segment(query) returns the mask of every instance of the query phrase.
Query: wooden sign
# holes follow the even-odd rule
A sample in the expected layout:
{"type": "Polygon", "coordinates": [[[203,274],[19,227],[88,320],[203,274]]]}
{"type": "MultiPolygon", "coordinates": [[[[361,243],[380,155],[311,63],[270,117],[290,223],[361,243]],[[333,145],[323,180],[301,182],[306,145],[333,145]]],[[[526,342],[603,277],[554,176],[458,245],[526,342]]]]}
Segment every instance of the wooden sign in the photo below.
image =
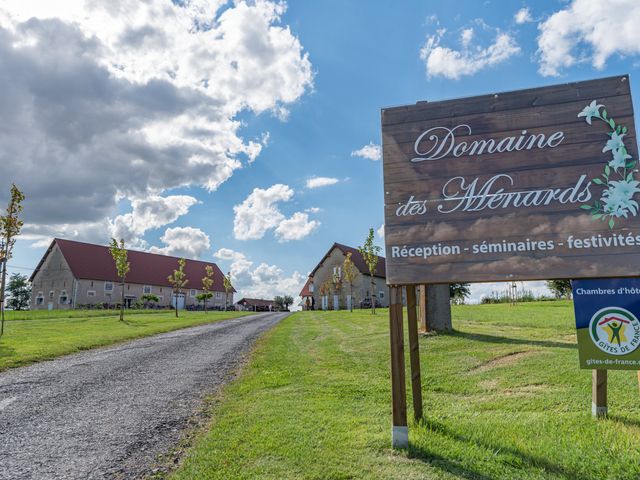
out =
{"type": "Polygon", "coordinates": [[[628,75],[514,92],[383,109],[382,123],[385,211],[386,270],[388,284],[407,284],[637,276],[640,272],[640,235],[638,154],[628,75]]]}

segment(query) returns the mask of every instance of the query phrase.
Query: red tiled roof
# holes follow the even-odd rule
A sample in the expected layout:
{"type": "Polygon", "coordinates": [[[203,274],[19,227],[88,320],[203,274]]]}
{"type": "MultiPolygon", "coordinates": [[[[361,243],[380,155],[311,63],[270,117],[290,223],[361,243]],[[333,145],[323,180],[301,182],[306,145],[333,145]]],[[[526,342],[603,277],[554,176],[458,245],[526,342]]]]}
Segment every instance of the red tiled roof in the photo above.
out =
{"type": "MultiPolygon", "coordinates": [[[[54,239],[45,256],[50,252],[54,244],[58,245],[74,276],[79,279],[99,280],[119,282],[115,264],[110,252],[109,247],[62,239],[54,239]]],[[[160,286],[171,286],[167,278],[178,266],[178,257],[128,250],[128,260],[130,264],[130,270],[126,277],[126,283],[160,286]]],[[[206,274],[205,267],[209,265],[213,267],[213,282],[212,291],[219,291],[224,292],[224,275],[215,263],[186,259],[185,271],[188,282],[185,288],[202,290],[203,286],[201,280],[206,274]]],[[[43,262],[42,260],[32,275],[32,281],[43,262]]]]}
{"type": "MultiPolygon", "coordinates": [[[[330,254],[334,248],[338,248],[345,256],[349,253],[351,253],[351,259],[353,262],[355,267],[364,275],[369,275],[369,269],[362,255],[357,248],[350,247],[339,243],[334,243],[333,245],[314,269],[310,275],[312,277],[325,260],[330,254]]],[[[378,261],[374,275],[375,277],[386,278],[386,265],[385,257],[378,256],[378,261]]]]}
{"type": "Polygon", "coordinates": [[[311,296],[312,294],[310,287],[313,281],[311,277],[309,278],[308,278],[304,286],[299,295],[300,297],[311,296]]]}
{"type": "Polygon", "coordinates": [[[256,299],[246,298],[244,298],[237,302],[236,303],[240,305],[245,305],[259,307],[263,307],[274,306],[274,302],[272,300],[256,299]]]}

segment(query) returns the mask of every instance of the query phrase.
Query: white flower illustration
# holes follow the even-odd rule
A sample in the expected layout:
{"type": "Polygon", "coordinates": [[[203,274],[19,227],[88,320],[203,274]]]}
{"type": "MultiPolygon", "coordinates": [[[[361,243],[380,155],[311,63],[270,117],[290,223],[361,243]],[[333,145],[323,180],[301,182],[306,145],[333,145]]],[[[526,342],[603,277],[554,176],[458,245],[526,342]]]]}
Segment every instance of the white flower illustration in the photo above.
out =
{"type": "Polygon", "coordinates": [[[604,152],[612,150],[613,151],[620,149],[624,147],[623,139],[622,138],[626,135],[623,133],[619,134],[615,131],[611,133],[611,139],[607,141],[605,146],[602,151],[604,152]]]}
{"type": "Polygon", "coordinates": [[[592,117],[600,118],[600,114],[599,109],[604,105],[596,104],[596,100],[593,100],[590,104],[583,109],[577,116],[580,117],[586,117],[585,120],[590,126],[591,124],[592,117]]]}
{"type": "Polygon", "coordinates": [[[608,214],[615,217],[623,217],[627,218],[629,211],[635,216],[637,214],[639,205],[633,198],[635,194],[640,192],[639,186],[640,182],[635,180],[624,180],[616,181],[614,180],[609,182],[609,188],[604,191],[601,200],[604,206],[604,211],[608,214]]]}
{"type": "Polygon", "coordinates": [[[626,149],[624,148],[620,148],[613,151],[613,159],[607,164],[616,171],[620,168],[624,168],[627,160],[631,158],[631,155],[627,154],[626,149]]]}
{"type": "Polygon", "coordinates": [[[605,187],[599,200],[589,205],[581,205],[581,208],[590,212],[594,220],[599,219],[608,223],[609,228],[613,229],[617,218],[626,218],[637,215],[640,208],[638,203],[634,198],[640,191],[640,181],[635,180],[637,162],[628,153],[624,143],[624,138],[628,130],[625,126],[617,125],[614,119],[608,116],[606,108],[600,113],[600,109],[605,105],[598,105],[594,100],[579,113],[577,117],[585,117],[586,122],[590,125],[592,118],[597,118],[606,124],[610,129],[609,138],[601,152],[611,151],[612,157],[604,167],[604,172],[596,178],[592,179],[592,183],[605,187]]]}

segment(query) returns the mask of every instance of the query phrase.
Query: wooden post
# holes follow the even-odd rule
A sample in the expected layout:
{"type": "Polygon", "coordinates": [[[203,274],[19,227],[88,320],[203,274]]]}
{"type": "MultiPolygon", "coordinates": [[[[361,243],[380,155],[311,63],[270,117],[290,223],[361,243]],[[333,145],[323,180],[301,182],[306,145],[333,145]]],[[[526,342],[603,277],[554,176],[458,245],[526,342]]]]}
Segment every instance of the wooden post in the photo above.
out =
{"type": "Polygon", "coordinates": [[[403,321],[402,288],[397,286],[390,286],[390,306],[389,310],[390,322],[391,370],[393,423],[392,430],[392,446],[395,448],[408,448],[407,408],[406,405],[406,391],[404,347],[403,321]]]}
{"type": "Polygon", "coordinates": [[[409,350],[410,354],[411,380],[414,417],[416,421],[422,420],[423,413],[420,363],[419,344],[416,304],[416,286],[406,286],[406,293],[408,321],[409,350]]]}
{"type": "Polygon", "coordinates": [[[427,294],[426,296],[427,289],[427,285],[419,285],[419,305],[420,327],[420,332],[425,334],[428,330],[427,315],[427,294]]]}
{"type": "Polygon", "coordinates": [[[601,370],[592,370],[592,415],[596,418],[606,417],[608,412],[607,411],[607,370],[601,370]]]}
{"type": "Polygon", "coordinates": [[[640,390],[640,369],[637,373],[638,381],[638,385],[640,390]]]}

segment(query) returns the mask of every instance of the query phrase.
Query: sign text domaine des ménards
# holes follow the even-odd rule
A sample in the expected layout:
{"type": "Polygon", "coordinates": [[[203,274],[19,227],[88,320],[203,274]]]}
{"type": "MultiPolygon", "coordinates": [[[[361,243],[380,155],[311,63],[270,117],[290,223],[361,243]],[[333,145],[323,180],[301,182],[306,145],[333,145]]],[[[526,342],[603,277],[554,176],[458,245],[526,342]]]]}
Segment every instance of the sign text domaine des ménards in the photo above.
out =
{"type": "Polygon", "coordinates": [[[507,93],[384,109],[382,119],[385,198],[385,234],[388,284],[405,284],[532,279],[637,276],[640,263],[640,177],[629,78],[625,76],[507,93]]]}

